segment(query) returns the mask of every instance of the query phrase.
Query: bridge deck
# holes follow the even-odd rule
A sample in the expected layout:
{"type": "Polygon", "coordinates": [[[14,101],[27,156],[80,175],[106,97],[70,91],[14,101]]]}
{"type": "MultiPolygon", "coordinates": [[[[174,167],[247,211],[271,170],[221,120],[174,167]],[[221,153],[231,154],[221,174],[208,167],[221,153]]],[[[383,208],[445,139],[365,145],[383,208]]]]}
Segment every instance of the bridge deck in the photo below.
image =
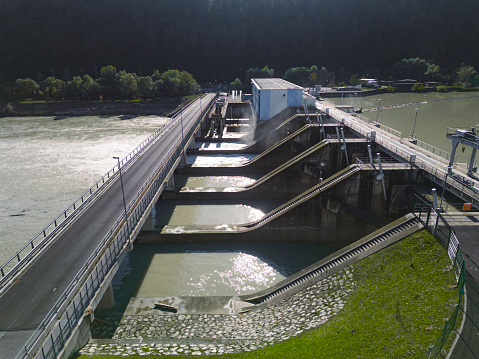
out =
{"type": "MultiPolygon", "coordinates": [[[[50,246],[39,255],[35,260],[0,297],[0,358],[14,358],[24,346],[31,333],[32,329],[36,329],[101,241],[124,211],[120,181],[116,179],[102,195],[97,198],[78,218],[56,238],[50,246]]],[[[177,126],[170,127],[167,134],[150,146],[123,174],[123,180],[126,202],[130,202],[158,164],[163,160],[169,150],[182,135],[182,129],[178,120],[177,126]]],[[[186,127],[190,125],[197,119],[201,112],[200,107],[195,105],[189,108],[182,116],[182,125],[186,127]]],[[[212,96],[208,94],[208,102],[212,96]]]]}

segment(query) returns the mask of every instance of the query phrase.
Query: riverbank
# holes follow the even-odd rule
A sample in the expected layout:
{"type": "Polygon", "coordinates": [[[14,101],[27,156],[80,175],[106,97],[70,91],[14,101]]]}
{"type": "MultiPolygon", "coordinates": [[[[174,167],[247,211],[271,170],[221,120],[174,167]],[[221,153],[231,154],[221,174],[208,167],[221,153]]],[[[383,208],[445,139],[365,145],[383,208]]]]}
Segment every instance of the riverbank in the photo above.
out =
{"type": "Polygon", "coordinates": [[[112,101],[66,101],[52,102],[40,101],[18,102],[0,102],[0,117],[48,116],[66,117],[83,116],[105,116],[118,115],[139,116],[156,115],[167,116],[180,106],[183,100],[182,98],[157,98],[159,99],[136,101],[128,101],[124,100],[112,101]]]}

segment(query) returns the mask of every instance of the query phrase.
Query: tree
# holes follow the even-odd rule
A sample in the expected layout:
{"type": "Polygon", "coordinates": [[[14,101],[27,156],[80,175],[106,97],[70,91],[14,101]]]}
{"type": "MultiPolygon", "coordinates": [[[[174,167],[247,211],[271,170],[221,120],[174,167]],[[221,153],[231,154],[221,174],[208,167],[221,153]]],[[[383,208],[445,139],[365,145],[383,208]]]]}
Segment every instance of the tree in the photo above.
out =
{"type": "Polygon", "coordinates": [[[126,98],[132,98],[136,96],[138,90],[138,86],[136,74],[128,73],[123,70],[116,74],[115,81],[116,86],[126,98]]]}
{"type": "Polygon", "coordinates": [[[356,86],[360,84],[360,79],[359,79],[357,74],[354,74],[350,76],[349,80],[349,84],[353,86],[356,86]]]}
{"type": "Polygon", "coordinates": [[[292,67],[287,70],[285,74],[284,79],[292,83],[297,84],[301,86],[308,85],[310,82],[311,71],[309,68],[303,67],[292,67]]]}
{"type": "Polygon", "coordinates": [[[425,60],[417,57],[415,58],[410,58],[408,59],[404,58],[393,65],[388,71],[390,76],[394,78],[401,79],[409,78],[421,81],[422,79],[421,77],[426,75],[427,72],[429,76],[436,75],[437,72],[439,72],[439,67],[435,67],[434,60],[425,60]]]}
{"type": "Polygon", "coordinates": [[[94,81],[90,76],[86,74],[82,77],[78,76],[73,77],[71,81],[67,82],[65,89],[66,96],[72,99],[77,99],[90,100],[96,98],[100,92],[100,88],[99,84],[94,81]]]}
{"type": "Polygon", "coordinates": [[[49,77],[43,81],[41,85],[41,89],[44,95],[47,99],[55,99],[57,100],[65,96],[65,91],[66,85],[65,81],[51,77],[49,77]]]}
{"type": "Polygon", "coordinates": [[[14,95],[17,100],[33,99],[39,92],[40,88],[40,87],[34,80],[27,78],[25,79],[17,79],[15,82],[14,91],[14,95]]]}
{"type": "Polygon", "coordinates": [[[147,76],[145,77],[140,77],[138,80],[138,95],[143,98],[150,98],[153,96],[154,90],[154,83],[151,77],[147,76]]]}
{"type": "Polygon", "coordinates": [[[199,86],[196,81],[191,74],[185,71],[173,70],[168,70],[162,74],[160,80],[154,82],[158,85],[158,90],[161,95],[174,97],[179,96],[186,96],[194,94],[199,88],[199,86]]]}
{"type": "Polygon", "coordinates": [[[104,84],[110,86],[114,85],[114,83],[116,75],[116,68],[111,65],[107,65],[109,66],[102,67],[100,71],[100,78],[103,79],[104,84]]]}
{"type": "Polygon", "coordinates": [[[472,66],[468,65],[466,65],[463,63],[459,69],[457,71],[456,80],[461,83],[465,85],[473,81],[477,75],[477,71],[472,66]]]}
{"type": "Polygon", "coordinates": [[[248,69],[246,73],[245,86],[249,86],[247,87],[250,88],[252,78],[272,78],[274,75],[274,69],[269,69],[269,67],[268,66],[264,66],[261,70],[257,67],[248,69]]]}
{"type": "Polygon", "coordinates": [[[243,85],[240,79],[238,78],[237,78],[232,82],[231,81],[230,85],[231,90],[241,90],[243,87],[243,85]]]}

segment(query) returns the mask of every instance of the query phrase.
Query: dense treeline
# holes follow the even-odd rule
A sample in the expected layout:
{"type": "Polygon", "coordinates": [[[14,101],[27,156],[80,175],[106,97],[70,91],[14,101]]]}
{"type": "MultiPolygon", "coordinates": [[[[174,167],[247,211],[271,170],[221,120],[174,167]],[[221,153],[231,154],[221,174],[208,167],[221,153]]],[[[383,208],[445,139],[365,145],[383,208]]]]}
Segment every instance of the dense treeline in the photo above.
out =
{"type": "Polygon", "coordinates": [[[102,66],[112,64],[118,68],[137,72],[138,76],[152,73],[154,69],[182,68],[193,74],[200,82],[229,81],[237,77],[241,79],[248,68],[263,67],[266,63],[279,74],[284,74],[289,67],[316,64],[338,73],[342,67],[354,73],[364,71],[371,76],[390,67],[399,59],[416,57],[435,60],[438,65],[451,71],[463,62],[477,67],[479,59],[479,47],[475,46],[479,33],[479,2],[475,0],[462,0],[458,2],[439,0],[358,1],[354,0],[96,0],[69,1],[57,0],[3,0],[0,4],[0,76],[9,81],[22,77],[29,77],[39,82],[50,76],[66,81],[87,73],[96,79],[102,66]]]}
{"type": "Polygon", "coordinates": [[[64,81],[51,76],[38,83],[34,80],[29,78],[21,78],[16,80],[14,86],[10,92],[0,85],[0,99],[13,100],[24,100],[28,99],[41,100],[60,100],[64,99],[77,100],[120,99],[146,99],[158,97],[174,97],[191,95],[197,92],[199,86],[193,76],[186,71],[170,70],[161,73],[157,70],[150,76],[142,76],[124,71],[117,72],[114,66],[110,65],[100,69],[99,76],[95,81],[88,73],[82,77],[76,75],[71,81],[64,81]]]}

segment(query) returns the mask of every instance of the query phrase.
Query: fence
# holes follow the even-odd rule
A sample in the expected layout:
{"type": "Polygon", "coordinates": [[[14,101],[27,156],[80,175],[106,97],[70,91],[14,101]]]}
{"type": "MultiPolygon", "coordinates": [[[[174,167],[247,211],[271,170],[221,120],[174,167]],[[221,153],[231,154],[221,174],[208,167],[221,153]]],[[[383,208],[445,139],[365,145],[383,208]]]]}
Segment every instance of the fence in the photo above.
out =
{"type": "Polygon", "coordinates": [[[465,291],[465,263],[463,254],[461,250],[455,233],[442,216],[433,209],[431,204],[417,196],[414,208],[414,213],[418,219],[422,222],[426,229],[437,238],[444,247],[447,248],[447,252],[452,262],[457,281],[459,294],[457,304],[452,314],[446,322],[440,335],[429,351],[428,358],[430,359],[437,358],[442,355],[442,351],[447,341],[451,340],[450,336],[455,330],[456,323],[465,291]]]}
{"type": "MultiPolygon", "coordinates": [[[[474,207],[479,208],[479,190],[469,185],[463,181],[459,181],[448,174],[445,171],[427,163],[415,157],[415,153],[412,153],[407,150],[402,149],[397,145],[388,140],[383,140],[376,135],[375,142],[382,147],[385,152],[399,160],[404,162],[413,163],[416,167],[424,170],[429,178],[441,186],[445,186],[452,193],[464,200],[471,203],[474,207]]],[[[358,123],[354,117],[348,119],[348,115],[333,108],[329,108],[329,115],[338,122],[345,124],[355,133],[361,137],[370,138],[374,129],[370,129],[358,123]]]]}
{"type": "MultiPolygon", "coordinates": [[[[31,337],[23,349],[15,358],[31,358],[36,354],[36,358],[56,358],[75,328],[81,321],[92,300],[111,269],[129,242],[131,231],[139,222],[145,210],[149,205],[162,185],[167,175],[172,168],[199,124],[208,106],[205,107],[200,116],[190,127],[186,129],[185,136],[178,140],[145,183],[139,190],[128,205],[128,226],[122,225],[125,221],[124,213],[120,216],[73,280],[66,289],[31,337]]],[[[177,115],[169,124],[161,129],[158,137],[162,136],[172,126],[178,123],[181,115],[177,115]]],[[[127,161],[124,159],[121,163],[125,165],[127,161]]]]}

